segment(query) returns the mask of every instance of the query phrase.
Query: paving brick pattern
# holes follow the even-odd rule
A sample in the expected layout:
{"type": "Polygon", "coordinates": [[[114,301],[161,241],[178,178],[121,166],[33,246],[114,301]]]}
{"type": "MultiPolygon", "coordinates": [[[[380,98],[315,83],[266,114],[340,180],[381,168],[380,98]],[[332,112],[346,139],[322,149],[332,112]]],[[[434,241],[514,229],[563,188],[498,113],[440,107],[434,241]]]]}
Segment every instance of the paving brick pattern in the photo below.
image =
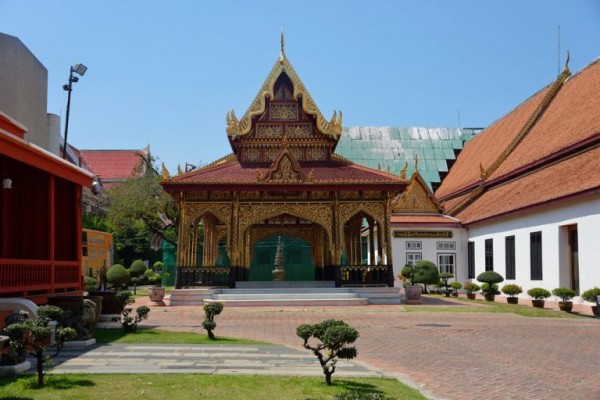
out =
{"type": "MultiPolygon", "coordinates": [[[[357,343],[358,360],[410,383],[429,397],[446,399],[600,399],[600,320],[589,318],[565,319],[522,317],[510,314],[475,313],[406,312],[402,306],[371,306],[352,307],[265,307],[227,308],[217,318],[216,334],[260,340],[301,349],[301,341],[295,334],[296,327],[303,323],[314,323],[330,318],[343,319],[362,334],[357,343]]],[[[166,307],[153,308],[149,320],[143,324],[174,330],[202,331],[201,323],[203,316],[202,307],[166,307]]]]}

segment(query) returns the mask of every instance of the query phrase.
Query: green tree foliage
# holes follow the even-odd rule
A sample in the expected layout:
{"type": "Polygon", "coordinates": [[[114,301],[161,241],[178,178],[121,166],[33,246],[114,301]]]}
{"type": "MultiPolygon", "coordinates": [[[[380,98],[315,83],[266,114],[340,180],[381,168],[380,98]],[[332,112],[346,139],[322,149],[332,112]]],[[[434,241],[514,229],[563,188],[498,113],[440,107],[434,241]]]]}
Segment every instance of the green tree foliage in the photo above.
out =
{"type": "Polygon", "coordinates": [[[171,244],[176,245],[177,233],[176,229],[178,218],[177,210],[172,199],[162,188],[159,177],[152,166],[151,161],[146,164],[141,164],[139,169],[147,171],[140,177],[133,177],[124,182],[114,186],[109,193],[109,206],[107,216],[107,222],[114,236],[115,247],[118,259],[127,265],[136,259],[157,259],[157,253],[151,249],[151,240],[155,233],[171,244]],[[174,223],[165,226],[166,219],[161,219],[161,215],[174,223]]]}
{"type": "Polygon", "coordinates": [[[108,283],[112,284],[114,288],[119,288],[129,283],[130,279],[129,273],[124,266],[119,264],[116,264],[107,270],[107,279],[108,283]]]}
{"type": "Polygon", "coordinates": [[[131,265],[129,269],[130,276],[139,278],[140,275],[144,275],[144,274],[146,270],[146,266],[143,261],[139,259],[134,261],[131,265]]]}
{"type": "Polygon", "coordinates": [[[338,359],[352,359],[356,357],[357,352],[355,347],[348,346],[356,341],[359,336],[359,332],[344,322],[344,321],[329,319],[313,325],[303,324],[297,327],[297,335],[304,340],[303,346],[312,351],[318,359],[325,375],[326,385],[331,386],[331,377],[335,370],[338,359]],[[317,339],[318,343],[308,343],[311,338],[317,339]]]}

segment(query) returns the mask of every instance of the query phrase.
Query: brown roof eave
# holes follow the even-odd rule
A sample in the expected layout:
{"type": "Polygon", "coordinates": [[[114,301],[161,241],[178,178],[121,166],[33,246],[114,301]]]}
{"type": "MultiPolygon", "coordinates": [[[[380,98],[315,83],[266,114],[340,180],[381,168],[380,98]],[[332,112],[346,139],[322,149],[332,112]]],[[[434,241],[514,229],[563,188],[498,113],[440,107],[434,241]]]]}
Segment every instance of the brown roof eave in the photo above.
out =
{"type": "MultiPolygon", "coordinates": [[[[501,213],[469,221],[463,221],[462,224],[467,227],[472,224],[490,221],[526,211],[532,209],[553,205],[564,201],[577,199],[595,194],[600,193],[600,187],[597,187],[589,189],[580,192],[574,193],[548,200],[518,208],[501,213]]],[[[456,218],[460,218],[458,215],[456,218]]]]}
{"type": "Polygon", "coordinates": [[[230,184],[212,183],[208,184],[167,182],[161,182],[164,190],[168,192],[187,191],[213,191],[217,190],[222,191],[308,191],[355,190],[380,190],[398,192],[405,190],[407,183],[310,183],[290,184],[286,183],[280,184],[273,183],[269,184],[259,184],[255,183],[241,184],[230,184]]]}

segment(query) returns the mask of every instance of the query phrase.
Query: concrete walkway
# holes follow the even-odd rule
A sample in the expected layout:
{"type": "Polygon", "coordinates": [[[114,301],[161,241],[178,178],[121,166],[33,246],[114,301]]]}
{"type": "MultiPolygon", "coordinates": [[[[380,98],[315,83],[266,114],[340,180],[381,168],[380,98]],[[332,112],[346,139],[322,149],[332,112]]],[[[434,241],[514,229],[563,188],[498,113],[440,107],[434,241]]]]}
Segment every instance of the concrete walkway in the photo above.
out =
{"type": "MultiPolygon", "coordinates": [[[[309,375],[321,376],[320,367],[312,354],[301,346],[302,342],[296,335],[296,326],[305,323],[316,323],[326,319],[342,319],[361,332],[357,343],[358,357],[350,363],[340,363],[339,376],[375,376],[379,373],[397,378],[421,391],[426,397],[440,399],[504,400],[509,399],[600,399],[600,369],[596,368],[600,360],[600,320],[589,317],[571,318],[528,318],[512,314],[459,312],[474,307],[486,307],[485,302],[460,302],[455,299],[435,297],[425,300],[424,307],[418,306],[300,307],[265,307],[227,308],[217,317],[215,335],[251,339],[278,344],[273,346],[145,345],[102,345],[84,350],[64,349],[63,362],[55,368],[54,372],[206,372],[213,373],[309,375]],[[427,304],[436,306],[434,310],[428,310],[427,304]],[[448,312],[439,312],[440,308],[447,308],[448,312]]],[[[197,332],[204,335],[202,327],[203,312],[200,306],[153,307],[148,320],[142,322],[142,326],[168,330],[197,332]]],[[[146,304],[145,298],[138,298],[135,306],[146,304]]]]}
{"type": "MultiPolygon", "coordinates": [[[[315,356],[309,350],[301,351],[278,345],[179,345],[175,344],[145,345],[105,344],[86,347],[65,347],[54,361],[53,373],[192,373],[260,375],[311,376],[322,376],[321,368],[315,356]]],[[[350,361],[340,360],[337,365],[335,376],[354,377],[381,377],[382,375],[371,368],[350,361]]]]}

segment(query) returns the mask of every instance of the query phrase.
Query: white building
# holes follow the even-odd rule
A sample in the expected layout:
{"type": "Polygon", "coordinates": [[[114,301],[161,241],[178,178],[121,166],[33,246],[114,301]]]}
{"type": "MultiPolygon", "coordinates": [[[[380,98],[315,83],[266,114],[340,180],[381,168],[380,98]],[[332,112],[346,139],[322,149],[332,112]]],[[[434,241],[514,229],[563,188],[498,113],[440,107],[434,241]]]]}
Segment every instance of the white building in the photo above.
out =
{"type": "Polygon", "coordinates": [[[600,285],[600,133],[600,60],[597,60],[572,77],[567,67],[557,79],[480,133],[466,144],[453,167],[435,194],[448,215],[458,219],[466,229],[467,259],[465,263],[457,256],[458,279],[462,281],[461,277],[472,279],[485,270],[494,270],[505,277],[505,282],[520,284],[525,291],[533,287],[542,287],[551,290],[558,287],[570,287],[579,292],[600,285]]]}

